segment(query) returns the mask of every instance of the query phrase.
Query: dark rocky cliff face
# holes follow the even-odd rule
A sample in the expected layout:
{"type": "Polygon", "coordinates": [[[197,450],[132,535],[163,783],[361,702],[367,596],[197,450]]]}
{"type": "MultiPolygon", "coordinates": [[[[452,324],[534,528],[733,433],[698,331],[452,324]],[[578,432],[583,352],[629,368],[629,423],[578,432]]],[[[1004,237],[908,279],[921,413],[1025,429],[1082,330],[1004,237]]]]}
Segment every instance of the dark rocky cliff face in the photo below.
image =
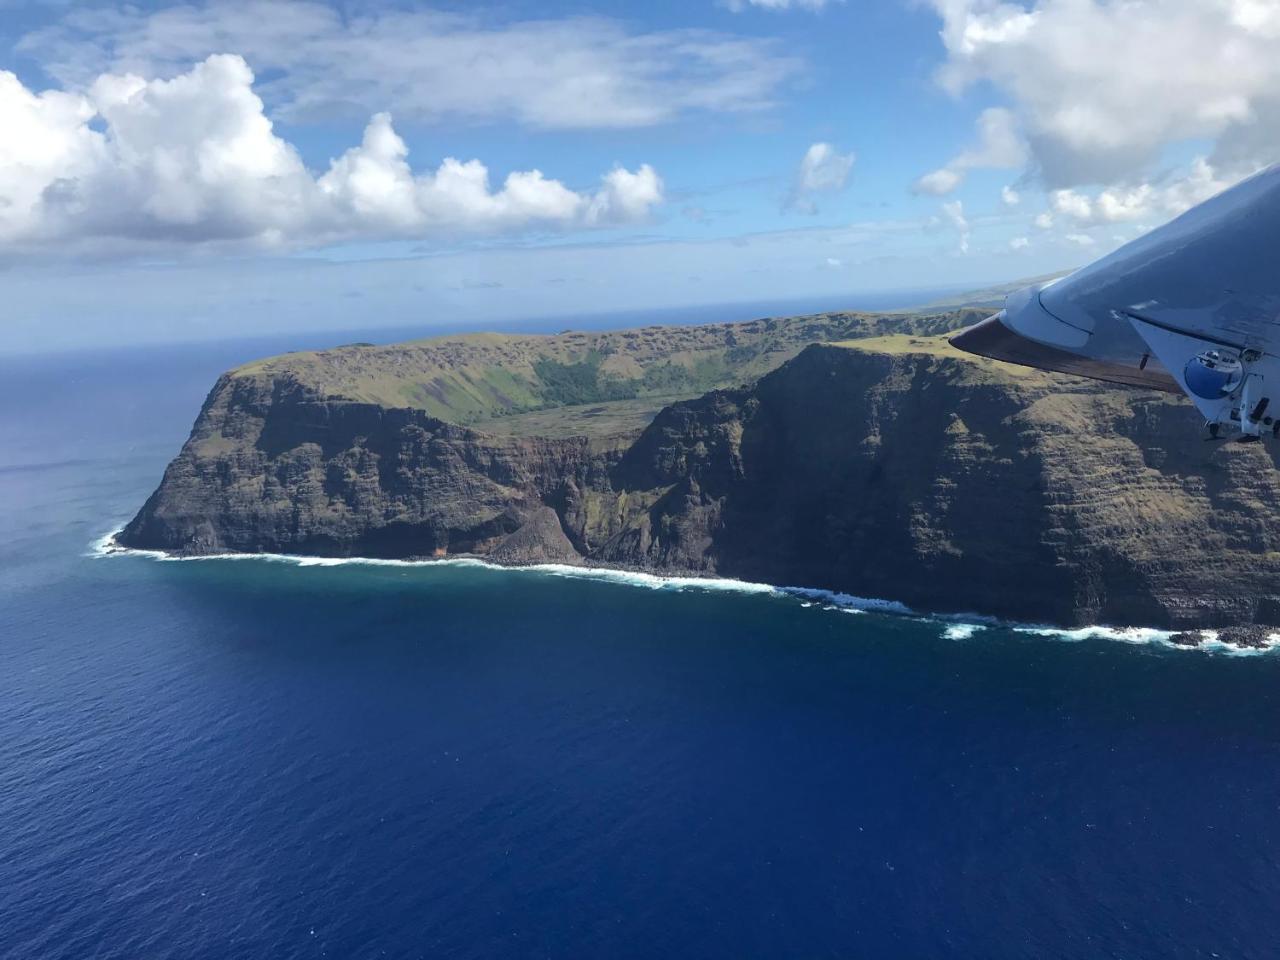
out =
{"type": "MultiPolygon", "coordinates": [[[[411,557],[464,552],[489,553],[525,524],[564,483],[589,476],[593,460],[586,440],[532,440],[490,437],[434,419],[421,411],[321,397],[296,382],[224,375],[214,387],[183,450],[166,471],[162,484],[121,536],[123,543],[194,553],[260,551],[342,556],[411,557]]],[[[548,542],[543,555],[552,556],[557,547],[576,557],[568,543],[548,542]]]]}
{"type": "Polygon", "coordinates": [[[293,379],[229,374],[215,385],[189,440],[153,496],[120,536],[126,545],[199,553],[243,550],[407,558],[473,553],[508,562],[583,562],[675,572],[702,572],[896,599],[925,609],[973,611],[1039,621],[1200,626],[1271,620],[1280,590],[1280,475],[1267,447],[1205,444],[1193,409],[1178,398],[1097,386],[930,352],[883,353],[837,346],[813,346],[754,385],[668,406],[639,436],[606,441],[491,436],[433,419],[421,411],[325,397],[293,379]]]}

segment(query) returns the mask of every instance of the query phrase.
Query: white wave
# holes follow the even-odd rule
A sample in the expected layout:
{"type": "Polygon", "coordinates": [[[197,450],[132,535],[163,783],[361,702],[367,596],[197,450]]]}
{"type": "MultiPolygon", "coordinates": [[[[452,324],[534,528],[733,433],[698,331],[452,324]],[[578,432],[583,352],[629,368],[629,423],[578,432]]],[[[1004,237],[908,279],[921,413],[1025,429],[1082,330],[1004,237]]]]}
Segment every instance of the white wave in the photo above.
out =
{"type": "Polygon", "coordinates": [[[1073,628],[1014,623],[974,613],[919,615],[900,601],[863,597],[817,588],[783,586],[726,578],[664,575],[615,569],[563,564],[504,565],[469,556],[416,560],[346,557],[324,557],[270,553],[230,553],[182,556],[161,551],[126,547],[116,542],[123,525],[92,542],[87,555],[96,558],[130,556],[165,562],[262,561],[308,567],[370,566],[381,567],[465,567],[615,583],[654,590],[683,591],[713,591],[791,599],[803,606],[849,614],[875,613],[914,617],[924,622],[950,623],[941,634],[945,639],[964,640],[987,628],[1006,628],[1016,633],[1074,642],[1098,638],[1136,645],[1156,645],[1169,649],[1240,656],[1256,656],[1280,650],[1280,632],[1271,635],[1263,648],[1242,647],[1220,640],[1217,631],[1203,630],[1200,644],[1190,645],[1172,643],[1173,631],[1152,628],[1097,625],[1073,628]]]}
{"type": "Polygon", "coordinates": [[[157,560],[166,560],[173,558],[164,551],[152,550],[144,550],[125,547],[117,542],[116,538],[123,531],[123,526],[115,528],[91,543],[88,555],[97,558],[128,555],[157,560]]]}
{"type": "Polygon", "coordinates": [[[711,591],[722,591],[738,593],[776,595],[782,591],[771,585],[727,578],[684,576],[669,576],[630,571],[563,564],[536,564],[518,568],[572,579],[583,579],[614,582],[651,589],[680,591],[689,589],[711,591]]]}
{"type": "Polygon", "coordinates": [[[1244,657],[1265,655],[1280,648],[1280,633],[1273,633],[1268,635],[1264,647],[1244,647],[1221,640],[1219,632],[1212,630],[1201,630],[1202,642],[1196,647],[1179,646],[1179,649],[1208,651],[1233,656],[1244,657]]]}
{"type": "Polygon", "coordinates": [[[875,598],[866,598],[844,593],[815,588],[787,586],[772,588],[778,593],[807,600],[826,608],[853,613],[880,612],[901,615],[910,615],[914,612],[901,602],[875,598]]]}
{"type": "Polygon", "coordinates": [[[495,563],[474,557],[451,557],[413,560],[357,557],[328,557],[260,552],[256,553],[236,552],[195,555],[179,555],[164,551],[126,547],[117,542],[120,526],[92,543],[89,552],[92,557],[131,556],[169,562],[241,561],[248,560],[282,563],[303,567],[377,566],[389,567],[424,568],[447,566],[536,573],[567,578],[612,582],[658,590],[690,590],[721,591],[751,594],[783,595],[789,591],[766,584],[728,578],[664,575],[633,571],[566,564],[533,564],[514,566],[495,563]]]}
{"type": "Polygon", "coordinates": [[[1146,644],[1167,640],[1175,634],[1171,631],[1159,630],[1154,628],[1132,627],[1087,626],[1074,629],[1021,625],[1013,628],[1015,632],[1071,641],[1081,641],[1091,639],[1107,639],[1134,644],[1146,644]]]}
{"type": "Polygon", "coordinates": [[[1041,626],[1016,625],[1012,627],[1015,632],[1074,642],[1091,639],[1104,639],[1136,645],[1150,645],[1180,651],[1223,654],[1233,656],[1259,656],[1280,649],[1280,633],[1271,633],[1263,647],[1245,647],[1221,640],[1219,631],[1212,630],[1200,630],[1201,641],[1196,644],[1175,643],[1173,639],[1177,632],[1152,628],[1128,627],[1089,626],[1073,629],[1064,629],[1041,626]]]}
{"type": "Polygon", "coordinates": [[[955,640],[967,640],[973,637],[976,632],[987,629],[986,624],[962,623],[955,623],[945,628],[942,635],[944,639],[955,640]]]}

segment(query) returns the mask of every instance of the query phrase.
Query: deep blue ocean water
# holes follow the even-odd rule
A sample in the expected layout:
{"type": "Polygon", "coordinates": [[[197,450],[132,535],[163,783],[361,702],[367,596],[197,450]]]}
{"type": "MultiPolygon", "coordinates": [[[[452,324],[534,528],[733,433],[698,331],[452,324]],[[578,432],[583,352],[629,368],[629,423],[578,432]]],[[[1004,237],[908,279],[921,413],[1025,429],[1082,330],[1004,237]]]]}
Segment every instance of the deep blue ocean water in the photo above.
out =
{"type": "Polygon", "coordinates": [[[266,559],[177,562],[89,555],[92,542],[132,514],[154,486],[220,369],[291,344],[257,342],[0,360],[0,958],[748,957],[1272,958],[1280,951],[1280,657],[1193,653],[1099,638],[1071,641],[992,626],[965,638],[947,622],[838,610],[776,593],[665,589],[460,566],[300,566],[266,559]]]}

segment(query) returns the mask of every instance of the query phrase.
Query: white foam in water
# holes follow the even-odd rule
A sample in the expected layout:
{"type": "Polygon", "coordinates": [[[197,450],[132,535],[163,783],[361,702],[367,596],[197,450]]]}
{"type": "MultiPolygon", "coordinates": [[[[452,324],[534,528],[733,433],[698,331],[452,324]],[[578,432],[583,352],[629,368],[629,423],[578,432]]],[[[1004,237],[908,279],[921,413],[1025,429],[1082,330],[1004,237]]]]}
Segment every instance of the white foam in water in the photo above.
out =
{"type": "Polygon", "coordinates": [[[901,615],[910,615],[914,612],[908,607],[900,602],[881,599],[860,597],[849,594],[814,588],[784,586],[773,589],[782,594],[798,598],[803,598],[825,608],[851,613],[880,612],[901,615]]]}
{"type": "Polygon", "coordinates": [[[956,623],[945,628],[943,632],[943,638],[953,640],[966,640],[972,638],[976,632],[987,629],[986,625],[969,623],[956,623]]]}
{"type": "Polygon", "coordinates": [[[584,567],[565,564],[536,564],[521,568],[567,578],[608,581],[652,589],[683,590],[689,589],[756,594],[778,594],[779,590],[771,585],[725,578],[711,578],[680,576],[667,576],[602,568],[584,567]]]}
{"type": "Polygon", "coordinates": [[[1063,629],[1040,626],[1014,626],[1015,632],[1075,642],[1090,639],[1105,639],[1137,645],[1154,645],[1173,650],[1207,653],[1217,653],[1235,656],[1255,656],[1265,654],[1280,648],[1280,634],[1271,634],[1266,645],[1260,648],[1243,647],[1219,640],[1219,632],[1212,630],[1200,630],[1201,642],[1196,645],[1177,644],[1172,641],[1175,632],[1155,628],[1090,626],[1074,629],[1063,629]]]}
{"type": "MultiPolygon", "coordinates": [[[[872,612],[900,616],[917,616],[909,607],[897,601],[863,597],[815,588],[779,586],[726,578],[674,576],[563,564],[540,564],[516,567],[506,566],[471,557],[413,560],[320,557],[269,553],[232,553],[182,557],[161,551],[130,548],[119,545],[115,539],[124,527],[117,528],[90,544],[90,557],[130,556],[168,562],[232,561],[253,560],[290,564],[302,567],[334,567],[350,565],[396,567],[460,566],[499,571],[520,572],[613,583],[656,590],[685,591],[717,591],[795,599],[803,607],[855,614],[872,612]]],[[[1193,646],[1172,643],[1172,631],[1141,627],[1089,626],[1071,629],[1003,622],[996,618],[971,613],[917,617],[924,621],[949,622],[941,634],[945,639],[966,640],[989,627],[1005,627],[1017,633],[1074,642],[1098,638],[1137,645],[1155,645],[1171,649],[1238,656],[1262,655],[1280,649],[1280,633],[1270,635],[1264,648],[1245,648],[1221,641],[1216,631],[1202,630],[1200,644],[1193,646]]]]}
{"type": "Polygon", "coordinates": [[[90,555],[96,557],[131,556],[170,562],[229,561],[254,560],[285,563],[301,567],[376,566],[395,567],[429,567],[454,566],[506,571],[531,572],[568,578],[613,582],[652,589],[681,591],[689,589],[756,594],[783,595],[789,592],[770,585],[726,578],[686,576],[667,576],[631,571],[564,564],[534,564],[519,566],[507,566],[472,557],[458,557],[418,560],[348,557],[324,557],[270,553],[225,553],[183,556],[162,551],[124,547],[115,542],[122,526],[94,541],[90,548],[90,555]]]}
{"type": "Polygon", "coordinates": [[[1134,644],[1146,644],[1161,641],[1166,641],[1173,636],[1173,632],[1150,628],[1132,627],[1118,628],[1103,626],[1089,626],[1072,629],[1067,629],[1037,626],[1019,626],[1014,628],[1016,632],[1071,641],[1081,641],[1091,639],[1107,639],[1134,644]]]}
{"type": "Polygon", "coordinates": [[[1244,648],[1220,640],[1218,632],[1211,630],[1201,630],[1202,640],[1200,645],[1194,648],[1180,647],[1180,649],[1197,649],[1223,653],[1233,656],[1255,656],[1267,654],[1280,648],[1280,633],[1273,633],[1268,636],[1266,646],[1259,648],[1244,648]]]}

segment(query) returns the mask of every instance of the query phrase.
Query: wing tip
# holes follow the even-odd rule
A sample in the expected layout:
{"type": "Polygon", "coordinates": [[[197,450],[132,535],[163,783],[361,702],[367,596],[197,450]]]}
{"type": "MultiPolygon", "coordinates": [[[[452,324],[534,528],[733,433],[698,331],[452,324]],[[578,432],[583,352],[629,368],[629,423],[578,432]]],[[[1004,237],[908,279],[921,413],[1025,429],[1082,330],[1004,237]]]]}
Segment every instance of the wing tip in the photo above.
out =
{"type": "Polygon", "coordinates": [[[949,337],[949,344],[964,352],[1008,363],[1142,389],[1153,389],[1171,393],[1183,393],[1175,379],[1163,369],[1151,364],[1130,366],[1086,357],[1038,342],[1016,332],[1005,323],[1004,310],[949,337]]]}

